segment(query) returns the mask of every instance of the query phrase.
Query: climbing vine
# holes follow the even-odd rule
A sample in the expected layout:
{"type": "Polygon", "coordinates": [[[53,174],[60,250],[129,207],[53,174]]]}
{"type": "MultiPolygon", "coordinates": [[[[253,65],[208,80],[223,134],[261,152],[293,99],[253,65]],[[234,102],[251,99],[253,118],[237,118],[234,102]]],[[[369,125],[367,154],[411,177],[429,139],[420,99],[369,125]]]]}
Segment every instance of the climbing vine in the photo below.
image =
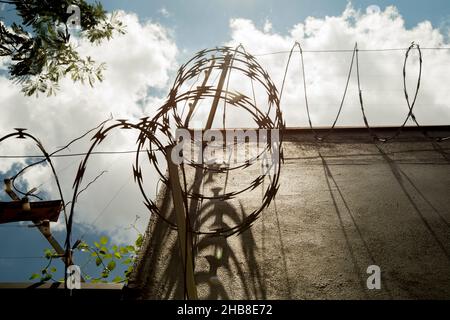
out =
{"type": "MultiPolygon", "coordinates": [[[[140,232],[137,238],[133,244],[120,246],[111,244],[110,240],[106,236],[102,236],[91,245],[83,241],[77,241],[74,247],[74,251],[78,251],[82,255],[86,256],[86,260],[84,264],[80,266],[83,278],[86,282],[97,283],[106,283],[110,282],[117,283],[126,283],[132,271],[135,260],[142,245],[143,240],[143,236],[140,232]],[[91,275],[83,271],[90,263],[94,263],[98,271],[97,275],[91,275]],[[122,275],[118,275],[115,271],[121,265],[125,267],[122,275]]],[[[50,281],[57,282],[64,282],[64,279],[56,279],[55,276],[57,269],[54,265],[55,258],[60,258],[53,249],[46,249],[43,254],[47,260],[47,264],[41,269],[39,273],[33,273],[29,280],[39,280],[39,282],[46,282],[50,281]]]]}

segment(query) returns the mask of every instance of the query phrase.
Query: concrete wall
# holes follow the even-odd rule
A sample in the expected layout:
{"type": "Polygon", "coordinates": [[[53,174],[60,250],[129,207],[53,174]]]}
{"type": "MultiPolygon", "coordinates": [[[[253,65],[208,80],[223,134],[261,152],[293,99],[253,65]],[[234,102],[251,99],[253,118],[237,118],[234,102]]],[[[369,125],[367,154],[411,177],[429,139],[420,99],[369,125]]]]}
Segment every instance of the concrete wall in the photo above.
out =
{"type": "MultiPolygon", "coordinates": [[[[316,143],[310,130],[288,130],[283,144],[285,157],[278,194],[270,206],[247,232],[226,238],[205,236],[196,237],[195,273],[199,297],[205,299],[298,299],[450,298],[450,155],[450,142],[435,143],[423,137],[418,129],[409,129],[393,142],[375,144],[365,130],[355,129],[349,130],[339,129],[325,142],[316,143]],[[368,290],[366,285],[368,265],[378,265],[381,269],[381,290],[368,290]]],[[[150,221],[143,249],[130,286],[139,289],[139,298],[152,299],[183,298],[184,285],[177,233],[158,217],[153,216],[150,221]]],[[[196,227],[207,231],[217,225],[231,226],[260,205],[264,185],[231,201],[203,201],[195,211],[196,227]]],[[[256,166],[224,176],[218,173],[203,177],[201,185],[202,192],[209,193],[228,191],[242,187],[260,172],[256,166]]],[[[159,205],[166,217],[175,221],[170,194],[164,188],[159,194],[159,205]]],[[[443,128],[434,135],[450,135],[450,128],[443,128]]],[[[379,129],[380,134],[393,133],[390,129],[379,129]]],[[[193,175],[188,173],[189,185],[193,180],[193,175]]]]}

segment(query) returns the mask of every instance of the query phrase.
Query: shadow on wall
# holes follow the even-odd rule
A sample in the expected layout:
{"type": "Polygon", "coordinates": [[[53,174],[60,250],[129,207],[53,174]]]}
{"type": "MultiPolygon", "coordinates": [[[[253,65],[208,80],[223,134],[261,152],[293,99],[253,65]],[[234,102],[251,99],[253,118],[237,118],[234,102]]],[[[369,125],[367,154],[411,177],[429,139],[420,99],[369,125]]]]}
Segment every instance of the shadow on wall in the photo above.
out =
{"type": "MultiPolygon", "coordinates": [[[[403,193],[408,200],[417,215],[420,219],[426,229],[432,237],[450,263],[450,254],[446,247],[433,227],[427,219],[425,215],[420,208],[418,203],[415,199],[414,195],[408,191],[407,184],[408,183],[418,195],[432,210],[439,218],[439,220],[447,229],[450,225],[441,212],[437,209],[412,180],[396,163],[394,160],[377,145],[376,146],[383,158],[387,163],[403,193]]],[[[441,153],[444,158],[448,161],[448,155],[440,152],[441,150],[436,149],[437,152],[441,153]]]]}
{"type": "MultiPolygon", "coordinates": [[[[241,234],[230,237],[203,235],[195,235],[193,247],[195,262],[194,270],[199,299],[266,299],[266,291],[259,264],[255,254],[257,247],[251,227],[241,234]],[[228,241],[233,241],[232,247],[228,241]]],[[[178,233],[160,218],[152,217],[150,222],[149,233],[143,246],[145,250],[141,254],[141,258],[130,283],[130,287],[138,288],[142,295],[141,299],[183,299],[185,286],[184,275],[184,269],[178,239],[178,233]]],[[[210,230],[229,227],[240,224],[246,216],[243,206],[239,202],[239,210],[228,201],[218,200],[211,200],[204,202],[191,200],[189,204],[191,220],[195,230],[210,230]]],[[[172,206],[172,199],[169,189],[160,191],[161,198],[158,204],[162,212],[169,221],[176,221],[175,212],[172,206]]],[[[205,189],[208,184],[214,186],[209,189],[216,196],[225,189],[219,186],[210,174],[206,182],[200,183],[194,183],[192,188],[198,189],[202,184],[205,189]]]]}

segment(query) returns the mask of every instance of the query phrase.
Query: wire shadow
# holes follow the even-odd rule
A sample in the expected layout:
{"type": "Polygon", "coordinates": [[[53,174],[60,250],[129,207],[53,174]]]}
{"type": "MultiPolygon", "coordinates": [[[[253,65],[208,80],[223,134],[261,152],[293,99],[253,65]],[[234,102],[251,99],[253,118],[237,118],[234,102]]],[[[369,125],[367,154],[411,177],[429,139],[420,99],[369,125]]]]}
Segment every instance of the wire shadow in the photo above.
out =
{"type": "MultiPolygon", "coordinates": [[[[209,270],[196,273],[196,281],[197,285],[204,285],[208,286],[208,294],[207,299],[229,299],[229,295],[219,276],[219,270],[222,269],[226,272],[228,277],[236,277],[233,273],[233,268],[235,269],[244,292],[244,296],[248,299],[253,298],[262,299],[266,299],[266,292],[261,275],[261,272],[255,255],[256,249],[256,244],[251,227],[239,236],[240,245],[244,258],[244,262],[247,267],[250,277],[246,273],[240,262],[236,252],[237,248],[232,248],[228,242],[228,238],[221,236],[202,236],[196,245],[197,261],[202,258],[206,259],[209,265],[209,270]]],[[[241,214],[230,204],[224,201],[218,200],[209,200],[201,209],[199,215],[201,217],[199,221],[200,225],[211,223],[210,228],[228,228],[228,221],[234,223],[238,223],[244,219],[246,215],[242,206],[240,203],[241,214]]],[[[213,195],[218,195],[222,188],[218,187],[212,187],[213,195]]]]}
{"type": "Polygon", "coordinates": [[[410,203],[424,225],[427,230],[433,238],[447,259],[450,261],[450,255],[444,245],[439,238],[434,230],[428,222],[411,195],[406,188],[404,181],[402,178],[402,172],[401,170],[392,158],[391,158],[380,148],[378,144],[374,144],[379,151],[382,156],[389,166],[402,191],[407,198],[410,203]]]}
{"type": "MultiPolygon", "coordinates": [[[[228,242],[228,238],[222,236],[200,235],[193,247],[197,269],[201,265],[202,271],[194,271],[197,287],[202,287],[201,299],[233,299],[232,292],[227,291],[227,286],[223,282],[225,278],[230,278],[234,281],[237,277],[243,292],[243,297],[247,299],[266,299],[266,291],[258,262],[255,255],[256,251],[256,242],[251,228],[239,235],[238,247],[232,247],[228,242]],[[242,251],[243,260],[239,258],[237,251],[242,251]],[[207,264],[203,262],[199,259],[206,259],[207,264]]],[[[134,286],[141,284],[140,290],[145,293],[141,296],[147,299],[184,299],[184,270],[179,245],[177,232],[161,219],[154,217],[150,227],[150,232],[145,243],[146,247],[142,254],[141,261],[133,281],[134,286]]],[[[195,216],[199,227],[208,224],[208,228],[220,228],[225,227],[230,223],[239,223],[247,216],[241,204],[240,212],[227,201],[211,200],[202,204],[195,216]]],[[[170,220],[175,218],[175,213],[171,205],[170,191],[166,188],[163,192],[164,196],[160,203],[162,212],[169,212],[166,218],[170,220]]],[[[223,189],[213,186],[212,190],[216,195],[223,189]]]]}
{"type": "MultiPolygon", "coordinates": [[[[331,182],[330,184],[330,179],[334,180],[330,169],[326,161],[319,151],[319,155],[322,161],[323,168],[328,190],[330,194],[336,214],[338,218],[340,227],[344,236],[353,266],[354,271],[356,275],[361,275],[360,268],[354,251],[351,245],[350,240],[343,221],[341,212],[337,203],[337,201],[332,189],[331,182]]],[[[362,276],[358,276],[359,284],[363,293],[366,298],[369,298],[366,291],[366,287],[365,280],[362,276]]],[[[362,239],[367,249],[368,249],[367,245],[366,245],[364,240],[362,239]]],[[[353,217],[352,220],[355,224],[353,217]]],[[[367,252],[371,255],[370,251],[367,252]]],[[[356,230],[359,230],[358,226],[356,230]]],[[[361,235],[360,230],[359,233],[361,235]]]]}
{"type": "MultiPolygon", "coordinates": [[[[377,265],[376,260],[368,244],[364,237],[362,232],[355,218],[354,214],[349,205],[339,185],[333,175],[325,159],[320,155],[324,164],[328,178],[332,181],[347,212],[363,245],[367,253],[372,264],[377,265]]],[[[393,300],[393,297],[390,288],[385,281],[384,286],[389,297],[393,300]]],[[[331,188],[329,193],[332,193],[331,188]]],[[[366,289],[366,287],[363,288],[366,289]]]]}
{"type": "Polygon", "coordinates": [[[285,283],[289,299],[292,299],[292,291],[290,283],[288,269],[286,256],[284,242],[282,236],[281,228],[280,225],[279,216],[276,203],[276,199],[273,200],[275,214],[276,218],[277,228],[281,250],[282,257],[283,261],[283,265],[285,277],[285,283]]]}
{"type": "Polygon", "coordinates": [[[408,182],[414,189],[417,193],[432,210],[439,218],[443,224],[444,224],[449,228],[450,228],[450,224],[440,210],[438,210],[428,198],[423,193],[420,189],[414,182],[409,175],[407,175],[405,171],[398,167],[397,167],[400,173],[405,177],[408,182]]]}

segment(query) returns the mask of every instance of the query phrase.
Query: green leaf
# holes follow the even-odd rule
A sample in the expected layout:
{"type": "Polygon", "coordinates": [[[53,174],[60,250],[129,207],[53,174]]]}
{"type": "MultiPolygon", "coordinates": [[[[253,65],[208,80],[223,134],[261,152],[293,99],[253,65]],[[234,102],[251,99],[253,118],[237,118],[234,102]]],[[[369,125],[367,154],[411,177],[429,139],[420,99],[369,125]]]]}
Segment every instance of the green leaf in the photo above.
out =
{"type": "Polygon", "coordinates": [[[95,262],[97,267],[98,266],[102,263],[102,260],[98,257],[97,257],[95,262]]]}
{"type": "Polygon", "coordinates": [[[128,253],[128,251],[127,247],[120,247],[119,252],[123,255],[128,253]]]}
{"type": "Polygon", "coordinates": [[[95,247],[100,248],[100,244],[98,242],[94,242],[95,247]]]}
{"type": "Polygon", "coordinates": [[[128,278],[131,274],[133,270],[133,266],[129,266],[127,269],[127,270],[124,271],[125,276],[128,278]]]}
{"type": "Polygon", "coordinates": [[[116,262],[113,260],[112,260],[108,263],[107,267],[109,271],[113,271],[114,270],[116,266],[116,262]]]}
{"type": "Polygon", "coordinates": [[[81,251],[87,251],[89,249],[89,245],[87,243],[83,242],[82,242],[78,245],[77,249],[79,249],[81,251]]]}
{"type": "Polygon", "coordinates": [[[33,280],[41,277],[40,276],[40,275],[36,273],[34,273],[30,276],[29,280],[33,280]]]}
{"type": "Polygon", "coordinates": [[[128,258],[124,260],[123,263],[124,264],[126,265],[131,263],[134,261],[130,258],[128,258]]]}
{"type": "Polygon", "coordinates": [[[119,283],[123,281],[125,279],[121,278],[123,277],[117,276],[112,280],[112,282],[117,283],[119,283]]]}
{"type": "Polygon", "coordinates": [[[53,251],[50,249],[46,249],[44,252],[46,258],[49,259],[53,256],[53,251]]]}
{"type": "Polygon", "coordinates": [[[122,258],[121,254],[119,252],[115,252],[114,255],[115,258],[120,259],[122,258]]]}
{"type": "Polygon", "coordinates": [[[55,273],[57,270],[57,268],[55,267],[51,267],[50,270],[51,273],[55,273]]]}
{"type": "Polygon", "coordinates": [[[143,236],[140,234],[136,240],[135,243],[136,247],[141,247],[141,246],[143,242],[143,236]]]}
{"type": "Polygon", "coordinates": [[[103,245],[106,245],[108,242],[108,238],[106,236],[102,236],[100,239],[100,243],[103,245]]]}

